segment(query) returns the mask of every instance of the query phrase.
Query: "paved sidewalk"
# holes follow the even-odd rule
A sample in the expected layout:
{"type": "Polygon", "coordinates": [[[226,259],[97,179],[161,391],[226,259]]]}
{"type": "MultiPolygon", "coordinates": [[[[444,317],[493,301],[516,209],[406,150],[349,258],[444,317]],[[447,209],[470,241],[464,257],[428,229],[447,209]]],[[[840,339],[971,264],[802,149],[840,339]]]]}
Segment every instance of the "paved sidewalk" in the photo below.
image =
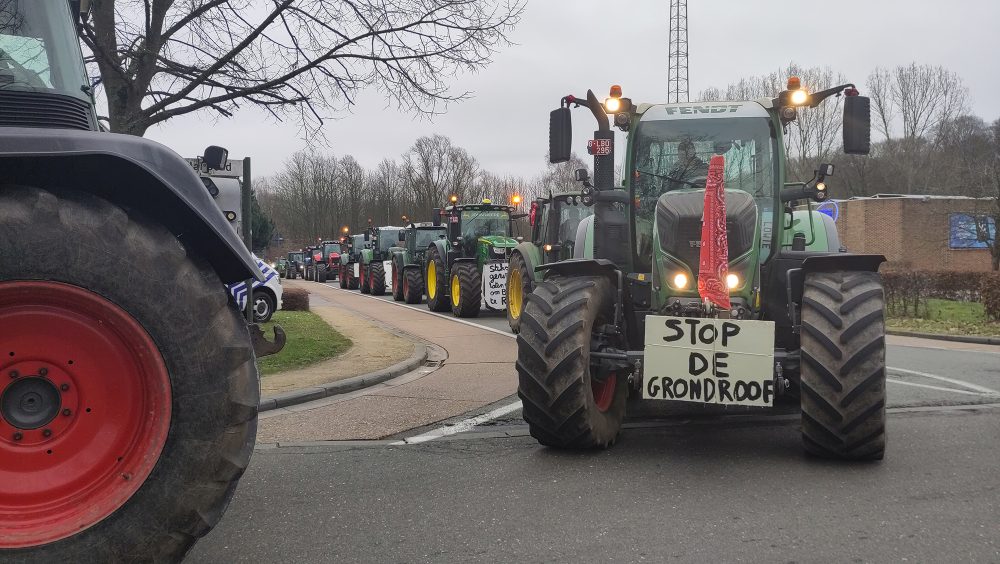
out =
{"type": "Polygon", "coordinates": [[[513,364],[517,353],[514,339],[494,332],[384,301],[369,298],[358,293],[313,283],[306,286],[314,295],[347,312],[375,319],[446,350],[447,358],[438,369],[420,378],[396,386],[380,386],[343,401],[317,402],[317,407],[310,409],[307,403],[294,411],[261,419],[257,443],[295,442],[333,440],[378,439],[446,419],[503,399],[516,392],[516,375],[513,364]]]}

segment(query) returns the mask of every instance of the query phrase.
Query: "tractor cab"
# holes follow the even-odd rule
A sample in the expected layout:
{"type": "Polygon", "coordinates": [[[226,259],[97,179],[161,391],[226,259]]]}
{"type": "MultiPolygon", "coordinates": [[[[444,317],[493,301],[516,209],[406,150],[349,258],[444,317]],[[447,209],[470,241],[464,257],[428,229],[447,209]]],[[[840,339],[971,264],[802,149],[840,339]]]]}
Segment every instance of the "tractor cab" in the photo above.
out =
{"type": "Polygon", "coordinates": [[[546,197],[536,199],[532,204],[529,216],[532,243],[542,250],[542,263],[546,263],[592,255],[592,239],[588,238],[588,226],[592,225],[593,207],[584,204],[580,191],[550,194],[546,197]]]}
{"type": "Polygon", "coordinates": [[[511,237],[512,229],[512,214],[517,209],[513,206],[493,204],[490,199],[484,199],[480,204],[455,204],[445,207],[436,214],[436,220],[445,224],[449,241],[453,242],[453,253],[462,257],[477,257],[481,263],[487,260],[505,258],[511,248],[515,247],[518,242],[511,237]]]}
{"type": "Polygon", "coordinates": [[[405,229],[399,232],[398,237],[399,246],[403,248],[414,256],[418,256],[422,257],[428,246],[437,240],[446,239],[448,235],[446,226],[440,225],[435,225],[430,222],[424,222],[420,223],[413,223],[405,229]]]}

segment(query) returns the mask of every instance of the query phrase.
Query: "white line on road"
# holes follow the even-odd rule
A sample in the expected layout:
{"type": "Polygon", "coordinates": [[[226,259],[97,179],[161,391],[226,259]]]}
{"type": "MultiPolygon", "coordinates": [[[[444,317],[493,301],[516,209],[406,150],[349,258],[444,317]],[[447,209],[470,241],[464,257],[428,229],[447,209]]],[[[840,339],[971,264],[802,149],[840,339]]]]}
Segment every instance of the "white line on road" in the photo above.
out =
{"type": "Polygon", "coordinates": [[[936,386],[905,381],[888,378],[886,382],[904,385],[930,389],[955,393],[973,395],[977,396],[992,395],[978,392],[936,386]]]}
{"type": "Polygon", "coordinates": [[[902,373],[946,382],[979,392],[986,395],[1000,395],[1000,391],[970,383],[965,381],[932,374],[899,368],[888,367],[888,370],[902,373]]]}
{"type": "Polygon", "coordinates": [[[522,408],[522,404],[520,400],[513,403],[493,410],[478,416],[460,421],[452,425],[447,425],[413,437],[391,443],[391,445],[402,445],[422,443],[446,436],[462,433],[470,430],[479,425],[498,418],[522,408]]]}

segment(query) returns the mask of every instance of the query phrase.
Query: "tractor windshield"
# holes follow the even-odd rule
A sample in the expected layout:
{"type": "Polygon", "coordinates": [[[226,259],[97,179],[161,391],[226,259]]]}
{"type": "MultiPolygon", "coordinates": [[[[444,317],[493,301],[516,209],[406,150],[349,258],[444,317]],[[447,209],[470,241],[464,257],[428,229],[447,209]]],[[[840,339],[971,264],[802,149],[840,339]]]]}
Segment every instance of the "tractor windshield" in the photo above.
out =
{"type": "Polygon", "coordinates": [[[509,236],[510,230],[510,217],[508,212],[504,210],[493,210],[489,209],[479,210],[472,209],[461,211],[461,232],[463,238],[475,238],[487,236],[509,236]]]}
{"type": "Polygon", "coordinates": [[[326,243],[323,248],[323,256],[330,256],[331,253],[335,253],[340,254],[341,252],[341,245],[338,243],[326,243]]]}
{"type": "Polygon", "coordinates": [[[15,90],[66,94],[90,103],[89,84],[82,61],[81,53],[73,23],[74,17],[66,0],[0,0],[0,90],[15,90]]]}
{"type": "Polygon", "coordinates": [[[301,253],[292,253],[290,256],[290,260],[294,262],[301,262],[303,259],[303,254],[301,253]]]}
{"type": "Polygon", "coordinates": [[[572,245],[575,241],[578,229],[582,220],[593,214],[593,207],[584,206],[580,197],[570,196],[562,197],[557,195],[555,198],[559,216],[558,232],[556,235],[556,242],[565,246],[572,245]]]}
{"type": "Polygon", "coordinates": [[[446,237],[446,229],[442,227],[443,228],[425,229],[416,229],[416,239],[415,244],[417,249],[422,249],[430,245],[434,241],[443,237],[446,237]]]}

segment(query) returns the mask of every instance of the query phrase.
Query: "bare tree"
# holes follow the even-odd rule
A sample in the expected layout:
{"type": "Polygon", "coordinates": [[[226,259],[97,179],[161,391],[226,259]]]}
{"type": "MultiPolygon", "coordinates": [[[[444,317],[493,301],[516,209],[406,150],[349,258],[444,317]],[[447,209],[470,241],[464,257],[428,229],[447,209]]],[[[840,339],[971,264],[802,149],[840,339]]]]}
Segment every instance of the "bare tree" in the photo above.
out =
{"type": "Polygon", "coordinates": [[[291,117],[311,130],[321,125],[328,112],[350,105],[360,89],[373,87],[382,91],[399,107],[425,114],[439,113],[441,104],[463,98],[467,93],[451,93],[446,80],[457,72],[481,69],[489,63],[496,50],[507,43],[507,35],[519,20],[525,0],[230,0],[93,0],[92,16],[79,30],[107,97],[111,131],[141,135],[151,126],[179,115],[207,109],[227,118],[245,104],[263,108],[279,119],[291,117]]]}

